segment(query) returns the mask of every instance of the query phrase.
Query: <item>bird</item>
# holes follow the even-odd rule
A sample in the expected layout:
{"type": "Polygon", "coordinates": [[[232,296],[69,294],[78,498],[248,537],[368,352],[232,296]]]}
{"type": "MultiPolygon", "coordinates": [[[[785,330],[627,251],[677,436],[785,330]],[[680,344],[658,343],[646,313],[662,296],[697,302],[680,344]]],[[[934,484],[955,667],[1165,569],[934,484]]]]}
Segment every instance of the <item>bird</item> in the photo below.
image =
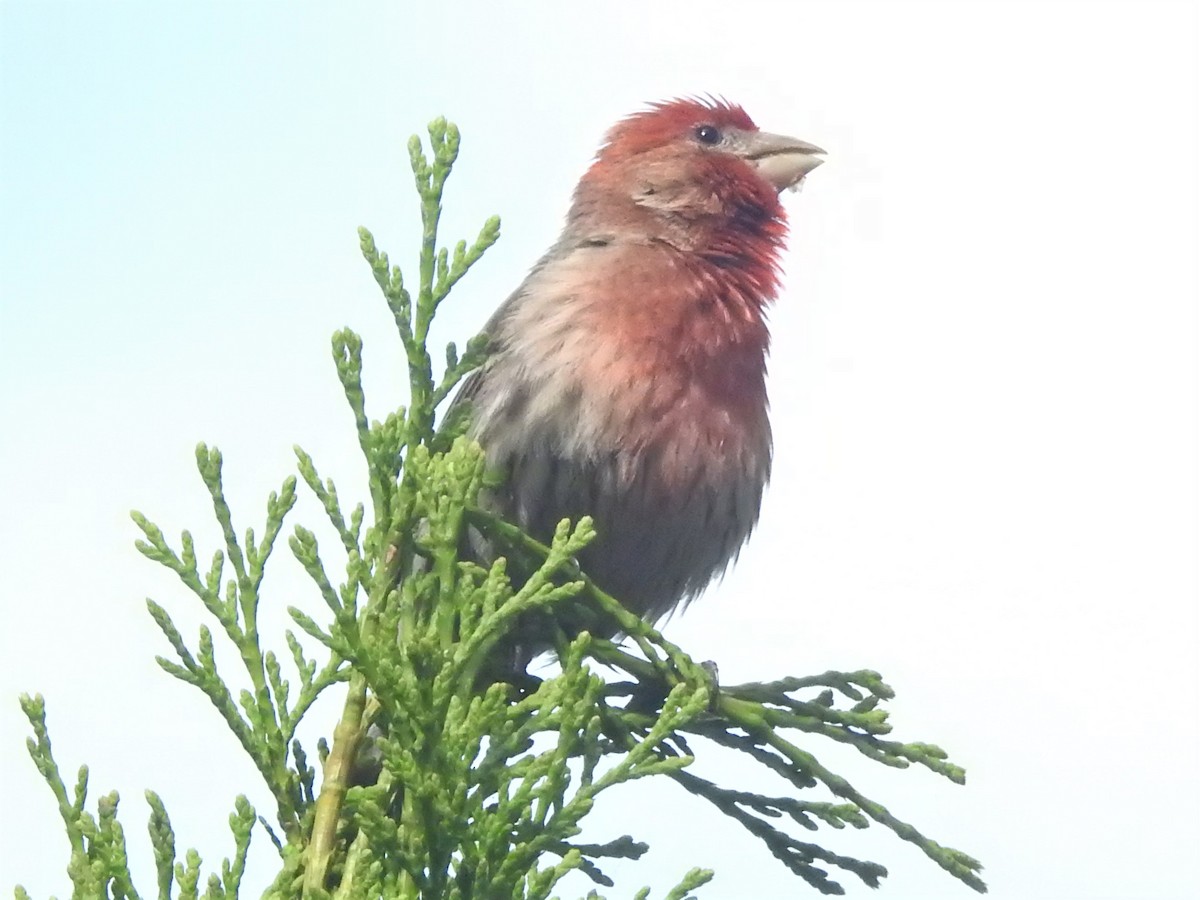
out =
{"type": "MultiPolygon", "coordinates": [[[[468,436],[477,441],[500,481],[480,503],[538,540],[548,542],[560,520],[591,516],[598,535],[577,557],[580,568],[631,612],[653,623],[688,604],[734,561],[756,525],[773,458],[765,372],[770,339],[766,313],[778,294],[788,220],[779,194],[800,184],[824,159],[825,151],[805,141],[760,130],[742,107],[721,98],[686,97],[648,105],[614,125],[576,187],[562,233],[485,325],[489,348],[485,362],[466,379],[453,403],[472,406],[468,436]]],[[[528,625],[522,638],[524,661],[550,647],[546,636],[528,625]]]]}

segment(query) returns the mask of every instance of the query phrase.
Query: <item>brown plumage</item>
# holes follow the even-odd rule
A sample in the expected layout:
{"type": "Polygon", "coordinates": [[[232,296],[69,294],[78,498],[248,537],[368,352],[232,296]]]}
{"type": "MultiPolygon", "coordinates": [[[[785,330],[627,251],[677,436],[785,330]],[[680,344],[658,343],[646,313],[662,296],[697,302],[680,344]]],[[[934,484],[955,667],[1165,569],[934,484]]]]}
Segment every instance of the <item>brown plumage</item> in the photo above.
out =
{"type": "Polygon", "coordinates": [[[560,519],[592,515],[599,535],[579,559],[584,570],[635,613],[653,620],[686,603],[728,566],[752,531],[771,468],[771,435],[764,375],[769,336],[764,313],[778,290],[778,262],[787,227],[778,191],[796,184],[821,162],[819,147],[759,131],[741,107],[723,102],[685,99],[655,105],[618,123],[577,187],[564,231],[486,326],[493,352],[460,393],[474,406],[472,433],[507,481],[488,501],[499,513],[545,541],[560,519]]]}

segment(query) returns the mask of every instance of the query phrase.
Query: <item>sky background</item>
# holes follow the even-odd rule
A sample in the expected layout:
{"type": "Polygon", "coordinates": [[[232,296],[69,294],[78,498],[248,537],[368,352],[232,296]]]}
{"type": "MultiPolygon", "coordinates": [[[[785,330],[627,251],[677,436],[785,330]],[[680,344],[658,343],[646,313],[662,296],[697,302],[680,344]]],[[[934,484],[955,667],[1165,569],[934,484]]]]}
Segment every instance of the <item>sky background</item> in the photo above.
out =
{"type": "MultiPolygon", "coordinates": [[[[44,692],[58,760],[67,773],[88,761],[95,793],[116,788],[144,893],[153,886],[142,789],[162,793],[182,847],[196,846],[211,866],[232,849],[225,820],[238,791],[269,810],[255,773],[202,695],[159,672],[152,657],[168,649],[143,608],[150,595],[194,635],[200,605],[169,575],[134,552],[133,507],[173,534],[190,527],[207,557],[217,537],[192,455],[200,439],[221,447],[236,521],[261,527],[265,498],[293,469],[292,444],[303,445],[348,498],[365,493],[353,430],[329,356],[329,334],[347,324],[365,336],[367,409],[378,418],[402,401],[403,367],[389,315],[358,252],[355,227],[366,224],[396,261],[410,268],[419,231],[404,141],[437,114],[456,120],[465,134],[443,224],[446,238],[472,237],[488,214],[502,215],[503,237],[447,304],[433,343],[469,337],[556,235],[575,183],[608,125],[648,101],[710,91],[742,103],[761,126],[824,146],[829,160],[786,205],[793,224],[783,292],[773,312],[770,387],[776,436],[774,478],[756,535],[731,571],[666,632],[731,682],[873,667],[896,688],[895,737],[941,743],[969,773],[963,788],[920,770],[890,771],[809,741],[816,755],[926,834],[981,858],[995,898],[1194,898],[1200,800],[1198,626],[1198,5],[1191,2],[442,4],[402,11],[379,5],[0,3],[0,546],[5,584],[0,632],[0,886],[22,882],[36,898],[67,891],[65,842],[52,798],[27,758],[17,692],[44,692]]],[[[644,785],[608,796],[590,819],[595,840],[630,832],[653,848],[644,864],[612,867],[622,898],[648,883],[660,894],[694,864],[717,869],[711,900],[805,896],[805,889],[747,835],[671,785],[644,785]]],[[[880,828],[818,835],[834,850],[879,860],[891,870],[880,897],[955,898],[971,895],[910,846],[880,828]]],[[[265,627],[283,627],[285,605],[320,606],[283,543],[267,583],[265,627]]],[[[702,761],[703,773],[764,789],[771,784],[722,757],[702,761]]],[[[250,883],[261,888],[274,860],[259,832],[250,883]]],[[[314,710],[314,736],[335,720],[333,702],[314,710]]],[[[305,498],[292,521],[318,524],[320,511],[305,498]]],[[[562,885],[564,898],[588,891],[579,879],[562,885]]],[[[872,893],[843,878],[851,898],[872,893]]]]}

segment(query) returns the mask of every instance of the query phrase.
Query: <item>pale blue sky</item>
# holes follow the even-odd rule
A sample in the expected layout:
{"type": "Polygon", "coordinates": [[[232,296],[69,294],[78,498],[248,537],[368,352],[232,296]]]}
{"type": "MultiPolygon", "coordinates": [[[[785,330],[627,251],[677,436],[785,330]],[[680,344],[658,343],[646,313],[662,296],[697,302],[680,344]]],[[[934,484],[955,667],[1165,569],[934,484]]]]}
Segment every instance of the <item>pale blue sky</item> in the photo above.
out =
{"type": "MultiPolygon", "coordinates": [[[[466,136],[444,223],[447,237],[472,236],[488,214],[503,216],[503,237],[449,305],[436,340],[467,338],[556,235],[571,189],[609,124],[646,101],[712,91],[743,103],[760,125],[825,146],[830,159],[787,204],[794,226],[783,294],[772,317],[776,470],[759,529],[736,568],[667,631],[731,682],[869,665],[895,685],[897,737],[941,743],[969,772],[962,789],[920,772],[882,771],[813,743],[816,754],[930,836],[979,856],[998,899],[1193,897],[1198,805],[1197,441],[1197,6],[1193,3],[698,3],[557,5],[456,3],[403,13],[375,4],[65,4],[0,2],[0,533],[7,589],[1,655],[0,887],[20,881],[36,896],[65,893],[65,848],[52,799],[25,756],[16,692],[44,691],[61,764],[91,763],[94,790],[120,789],[134,856],[149,875],[143,787],[163,793],[180,838],[214,863],[230,849],[225,820],[237,791],[268,809],[254,775],[204,699],[158,672],[152,657],[165,649],[141,602],[152,595],[194,633],[195,602],[133,551],[129,507],[142,509],[171,535],[188,526],[211,548],[214,536],[191,454],[200,439],[223,448],[231,500],[243,524],[260,523],[264,498],[292,469],[291,444],[302,443],[347,496],[361,488],[356,447],[327,351],[330,332],[349,324],[366,337],[368,401],[377,416],[399,401],[403,373],[388,314],[358,253],[355,226],[368,225],[397,262],[409,264],[417,230],[404,141],[438,113],[457,121],[466,136]]],[[[650,882],[660,892],[693,864],[717,868],[711,900],[795,896],[799,885],[755,842],[668,785],[618,793],[595,813],[596,839],[631,831],[653,847],[646,864],[616,868],[619,898],[650,882]]],[[[883,896],[924,899],[970,895],[909,846],[878,830],[820,835],[836,850],[877,859],[891,870],[883,896]]],[[[315,599],[286,551],[278,559],[271,622],[287,604],[315,599]]],[[[261,841],[256,885],[272,863],[261,841]]],[[[703,771],[737,780],[716,758],[703,771]]],[[[294,521],[319,520],[305,503],[294,521]]],[[[844,879],[850,897],[871,892],[844,879]]]]}

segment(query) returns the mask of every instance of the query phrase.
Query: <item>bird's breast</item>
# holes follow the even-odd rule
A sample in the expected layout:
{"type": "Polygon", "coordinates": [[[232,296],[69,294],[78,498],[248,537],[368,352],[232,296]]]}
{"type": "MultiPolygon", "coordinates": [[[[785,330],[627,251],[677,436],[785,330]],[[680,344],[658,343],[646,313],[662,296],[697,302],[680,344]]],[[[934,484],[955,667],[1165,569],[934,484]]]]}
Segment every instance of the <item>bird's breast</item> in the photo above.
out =
{"type": "Polygon", "coordinates": [[[766,332],[759,303],[711,275],[703,277],[668,253],[648,267],[638,256],[606,256],[614,266],[576,266],[572,256],[543,266],[530,280],[504,320],[499,351],[487,362],[475,401],[475,433],[493,465],[505,472],[507,487],[494,498],[503,513],[543,540],[562,519],[592,515],[599,535],[581,557],[585,570],[639,614],[656,617],[695,595],[732,560],[754,526],[770,469],[771,441],[765,387],[766,332]]]}

